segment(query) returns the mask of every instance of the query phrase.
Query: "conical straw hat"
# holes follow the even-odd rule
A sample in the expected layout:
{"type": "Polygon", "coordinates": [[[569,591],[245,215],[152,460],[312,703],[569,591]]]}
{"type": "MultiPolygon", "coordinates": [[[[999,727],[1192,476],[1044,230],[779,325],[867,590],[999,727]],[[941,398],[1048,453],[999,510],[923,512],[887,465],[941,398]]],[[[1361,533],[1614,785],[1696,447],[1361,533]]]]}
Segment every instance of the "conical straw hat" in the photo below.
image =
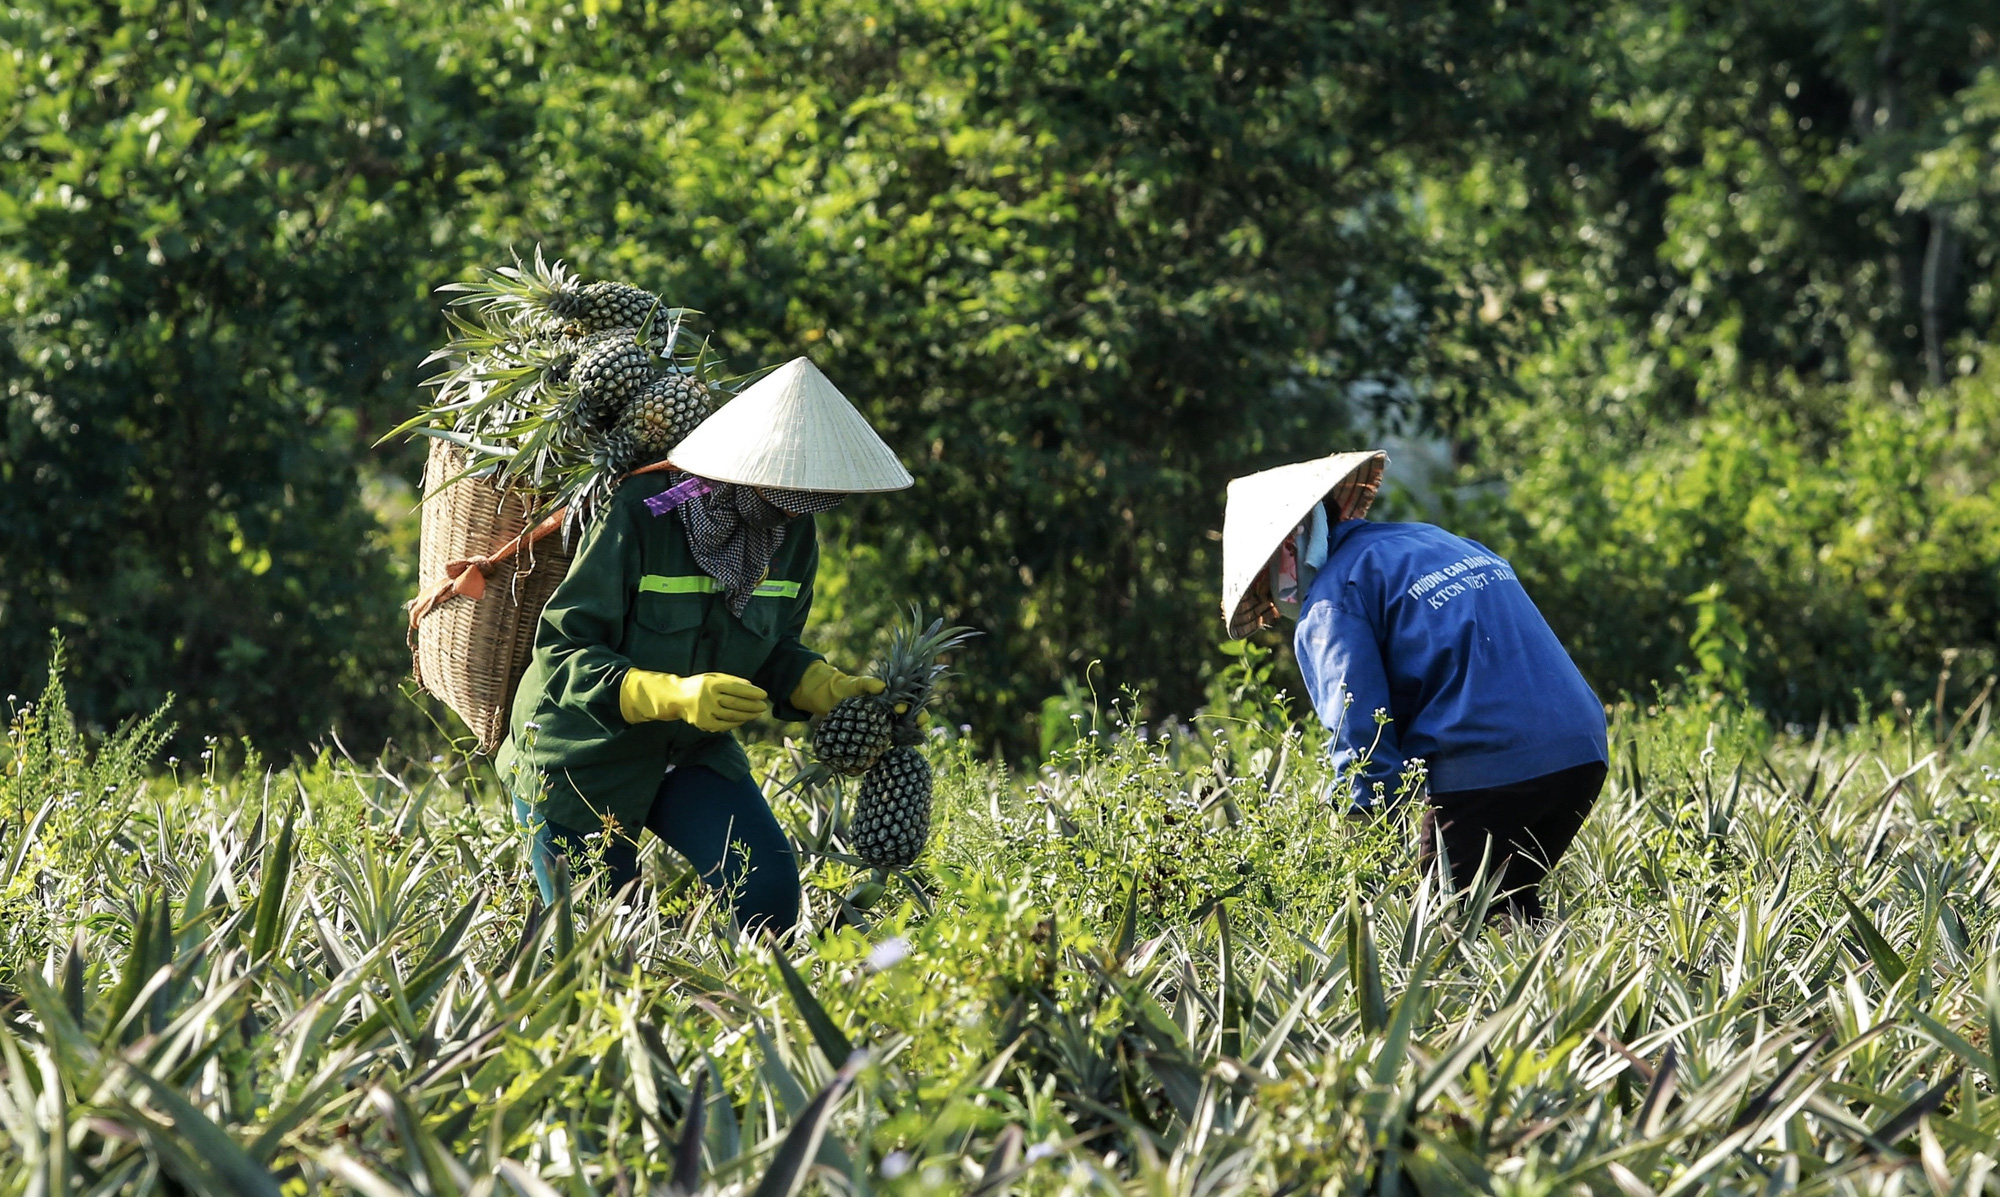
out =
{"type": "Polygon", "coordinates": [[[810,360],[800,356],[766,376],[712,414],[670,451],[670,460],[678,468],[708,480],[791,490],[848,493],[893,491],[913,486],[913,478],[866,420],[810,360]]]}
{"type": "Polygon", "coordinates": [[[1223,542],[1223,575],[1222,615],[1232,637],[1243,637],[1275,621],[1277,611],[1268,598],[1258,605],[1251,594],[1253,586],[1287,536],[1307,517],[1314,505],[1341,489],[1332,519],[1358,518],[1368,511],[1388,455],[1377,449],[1343,453],[1275,468],[1232,480],[1228,485],[1223,542]]]}

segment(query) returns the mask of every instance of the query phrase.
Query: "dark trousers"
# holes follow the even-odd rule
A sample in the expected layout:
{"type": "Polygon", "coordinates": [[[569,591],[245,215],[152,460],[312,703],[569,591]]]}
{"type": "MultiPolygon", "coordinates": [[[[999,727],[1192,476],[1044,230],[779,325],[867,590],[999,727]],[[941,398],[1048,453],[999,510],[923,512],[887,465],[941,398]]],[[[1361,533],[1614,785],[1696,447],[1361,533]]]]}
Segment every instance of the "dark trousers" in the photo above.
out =
{"type": "Polygon", "coordinates": [[[1495,913],[1509,909],[1519,918],[1538,918],[1544,914],[1537,887],[1577,835],[1600,792],[1607,773],[1606,764],[1594,762],[1504,786],[1431,794],[1422,822],[1421,857],[1425,868],[1433,867],[1440,838],[1448,858],[1453,885],[1460,890],[1470,885],[1492,843],[1486,873],[1500,877],[1499,893],[1505,896],[1506,906],[1495,906],[1495,913]]]}
{"type": "MultiPolygon", "coordinates": [[[[752,779],[731,780],[705,767],[675,768],[662,779],[643,826],[688,860],[707,884],[730,893],[738,926],[783,932],[796,923],[800,891],[798,865],[793,848],[752,779]]],[[[586,832],[553,824],[534,815],[530,806],[516,798],[517,817],[530,831],[532,868],[545,902],[553,903],[555,860],[565,856],[574,876],[602,861],[608,893],[615,893],[637,876],[637,842],[634,838],[590,839],[586,832]]]]}

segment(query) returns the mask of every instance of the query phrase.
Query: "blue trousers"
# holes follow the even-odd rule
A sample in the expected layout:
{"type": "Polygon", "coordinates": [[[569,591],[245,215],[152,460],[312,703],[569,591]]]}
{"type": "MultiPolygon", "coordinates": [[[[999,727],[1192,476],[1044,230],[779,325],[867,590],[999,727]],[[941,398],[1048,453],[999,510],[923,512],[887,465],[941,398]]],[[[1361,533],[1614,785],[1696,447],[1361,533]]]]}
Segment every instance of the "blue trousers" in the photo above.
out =
{"type": "MultiPolygon", "coordinates": [[[[738,926],[782,932],[796,924],[800,891],[798,864],[791,845],[752,779],[731,780],[704,767],[674,768],[662,779],[643,826],[690,861],[706,884],[730,893],[738,926]]],[[[554,868],[557,857],[567,857],[573,876],[592,865],[593,854],[601,857],[609,892],[614,893],[637,876],[637,841],[619,836],[596,853],[597,842],[585,840],[588,833],[548,822],[517,796],[514,803],[518,820],[529,829],[532,867],[545,904],[555,901],[554,868]]]]}

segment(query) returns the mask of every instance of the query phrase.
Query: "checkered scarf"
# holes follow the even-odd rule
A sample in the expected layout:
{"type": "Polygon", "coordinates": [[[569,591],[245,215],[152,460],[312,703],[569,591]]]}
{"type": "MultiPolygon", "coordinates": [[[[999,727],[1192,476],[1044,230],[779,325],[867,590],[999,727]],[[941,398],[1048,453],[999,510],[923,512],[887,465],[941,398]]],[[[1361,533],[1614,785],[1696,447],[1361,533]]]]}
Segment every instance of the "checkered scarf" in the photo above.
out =
{"type": "Polygon", "coordinates": [[[835,507],[844,496],[832,493],[762,489],[746,485],[715,483],[709,493],[689,499],[677,507],[692,553],[703,571],[723,585],[732,610],[741,617],[756,586],[766,578],[770,563],[786,539],[787,524],[797,516],[822,512],[835,507]]]}

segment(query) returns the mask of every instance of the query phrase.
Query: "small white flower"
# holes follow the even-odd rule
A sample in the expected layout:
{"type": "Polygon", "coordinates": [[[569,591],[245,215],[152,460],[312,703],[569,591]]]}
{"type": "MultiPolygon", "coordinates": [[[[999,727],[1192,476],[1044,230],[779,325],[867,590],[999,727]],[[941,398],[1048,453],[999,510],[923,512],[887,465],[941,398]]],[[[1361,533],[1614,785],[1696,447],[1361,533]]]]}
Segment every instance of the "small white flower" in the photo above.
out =
{"type": "Polygon", "coordinates": [[[883,1159],[880,1171],[884,1179],[894,1179],[908,1172],[912,1163],[911,1157],[903,1150],[895,1150],[883,1159]]]}
{"type": "Polygon", "coordinates": [[[1055,1154],[1056,1148],[1050,1143],[1038,1143],[1028,1149],[1024,1158],[1026,1163],[1031,1164],[1038,1162],[1055,1154]]]}
{"type": "Polygon", "coordinates": [[[911,945],[907,939],[899,936],[884,941],[874,946],[867,955],[867,966],[871,972],[883,972],[908,958],[911,953],[911,945]]]}

